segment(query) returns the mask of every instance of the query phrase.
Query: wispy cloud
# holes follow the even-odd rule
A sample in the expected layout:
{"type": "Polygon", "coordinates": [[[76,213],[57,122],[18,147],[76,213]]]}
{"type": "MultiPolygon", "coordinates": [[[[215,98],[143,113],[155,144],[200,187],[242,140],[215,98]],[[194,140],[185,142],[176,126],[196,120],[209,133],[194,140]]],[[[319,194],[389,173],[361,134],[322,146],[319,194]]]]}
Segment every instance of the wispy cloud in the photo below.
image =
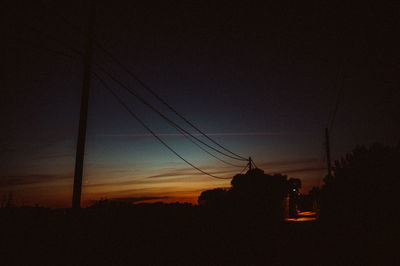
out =
{"type": "MultiPolygon", "coordinates": [[[[117,202],[132,203],[142,202],[146,201],[159,200],[170,198],[167,196],[142,196],[140,197],[124,197],[110,198],[109,200],[117,202]]],[[[95,202],[97,201],[92,201],[95,202]]]]}
{"type": "Polygon", "coordinates": [[[115,186],[125,186],[142,184],[146,184],[151,183],[147,180],[141,180],[143,179],[138,180],[134,179],[136,180],[120,181],[112,181],[106,182],[90,183],[83,185],[86,187],[94,188],[97,187],[107,187],[112,185],[115,186]]]}
{"type": "MultiPolygon", "coordinates": [[[[182,169],[177,169],[166,171],[162,173],[155,175],[150,176],[146,177],[151,179],[154,178],[179,177],[186,176],[196,176],[205,175],[192,168],[180,168],[182,169]]],[[[231,169],[225,169],[215,170],[215,167],[211,166],[202,166],[201,169],[205,171],[210,172],[210,174],[217,175],[221,175],[232,174],[233,170],[231,169]]]]}
{"type": "Polygon", "coordinates": [[[16,175],[4,176],[0,176],[0,187],[5,187],[22,185],[26,185],[42,183],[49,182],[58,181],[62,179],[72,178],[70,177],[72,176],[62,175],[58,175],[38,174],[30,174],[26,175],[16,175]]]}

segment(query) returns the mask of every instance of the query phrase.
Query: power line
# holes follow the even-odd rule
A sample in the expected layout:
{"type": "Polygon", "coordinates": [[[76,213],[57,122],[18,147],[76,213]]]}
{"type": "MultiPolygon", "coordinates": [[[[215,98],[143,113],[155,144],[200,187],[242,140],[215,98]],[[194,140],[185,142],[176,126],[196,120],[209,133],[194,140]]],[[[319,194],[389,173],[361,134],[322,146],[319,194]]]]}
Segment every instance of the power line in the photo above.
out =
{"type": "Polygon", "coordinates": [[[231,166],[238,167],[243,167],[243,165],[239,165],[233,164],[222,159],[216,156],[208,151],[202,147],[197,143],[193,141],[190,137],[178,128],[176,128],[181,134],[195,145],[202,150],[211,156],[220,161],[231,166]]]}
{"type": "MultiPolygon", "coordinates": [[[[200,148],[202,150],[211,156],[220,161],[228,165],[236,167],[242,167],[244,166],[240,165],[233,164],[222,159],[216,156],[205,149],[195,142],[189,137],[187,136],[191,136],[191,135],[184,133],[180,127],[179,127],[174,123],[170,121],[167,121],[172,125],[184,136],[194,144],[200,148]]],[[[57,42],[62,44],[76,53],[76,54],[81,55],[82,53],[78,50],[73,47],[67,45],[62,43],[59,39],[57,39],[52,36],[37,29],[33,27],[30,26],[28,27],[40,34],[50,39],[57,41],[57,42]]],[[[48,49],[45,47],[41,47],[37,45],[30,43],[31,45],[36,47],[39,48],[47,50],[50,52],[57,53],[70,58],[74,58],[73,57],[58,51],[50,49],[48,49]]],[[[20,41],[27,42],[23,40],[22,40],[20,41]]],[[[133,96],[137,96],[139,95],[135,95],[133,96]]],[[[165,118],[167,117],[162,117],[165,118]]]]}
{"type": "Polygon", "coordinates": [[[109,52],[100,44],[97,41],[96,46],[98,47],[105,53],[124,70],[131,76],[144,88],[148,91],[157,99],[162,103],[169,109],[188,124],[202,135],[215,144],[227,152],[239,158],[244,161],[247,161],[247,159],[235,153],[224,147],[210,137],[193,124],[182,115],[175,109],[164,100],[153,90],[145,83],[140,79],[114,56],[109,52]]]}
{"type": "Polygon", "coordinates": [[[336,76],[334,82],[334,89],[336,89],[336,96],[335,100],[332,111],[332,104],[331,102],[331,107],[329,112],[328,119],[327,127],[331,133],[336,116],[340,100],[341,100],[343,92],[344,82],[345,77],[344,73],[344,68],[346,61],[346,57],[342,54],[339,59],[337,71],[336,76]]]}
{"type": "Polygon", "coordinates": [[[133,117],[147,130],[162,144],[178,157],[193,168],[202,173],[211,177],[218,179],[230,179],[232,178],[219,177],[206,172],[203,170],[197,167],[188,161],[179,154],[164,141],[145,124],[122,100],[107,84],[97,73],[93,73],[96,77],[101,83],[117,100],[128,112],[133,117]]]}
{"type": "MultiPolygon", "coordinates": [[[[184,130],[153,107],[146,103],[145,104],[155,111],[165,119],[172,125],[184,136],[194,144],[202,150],[211,156],[224,163],[236,167],[243,167],[238,165],[230,163],[218,157],[206,150],[197,143],[187,136],[191,136],[204,145],[220,153],[233,159],[237,159],[227,154],[219,152],[219,151],[203,142],[198,139],[191,134],[184,130]]],[[[45,37],[58,43],[70,49],[75,53],[82,56],[82,52],[75,48],[71,46],[66,44],[58,38],[57,38],[52,35],[42,31],[30,25],[25,25],[30,29],[40,34],[45,37]]],[[[128,91],[143,102],[144,102],[144,99],[125,86],[128,91]]],[[[61,54],[68,57],[72,58],[72,56],[69,56],[63,53],[48,49],[48,50],[52,52],[61,54]]],[[[146,85],[144,83],[137,79],[136,75],[135,77],[142,85],[146,85]]],[[[100,70],[105,71],[105,69],[103,68],[100,70]]],[[[112,54],[106,53],[110,56],[112,54]]],[[[70,22],[69,25],[73,26],[70,22]]],[[[102,46],[101,49],[105,50],[102,46]]],[[[78,26],[73,28],[79,28],[78,26]]],[[[40,48],[47,49],[42,47],[40,48]]],[[[132,74],[134,73],[129,73],[132,74]]]]}
{"type": "Polygon", "coordinates": [[[86,138],[87,121],[88,113],[89,96],[92,72],[93,42],[94,39],[96,11],[94,1],[88,1],[87,24],[87,30],[88,32],[85,44],[83,58],[83,66],[84,64],[80,108],[80,113],[78,133],[77,140],[76,153],[74,177],[72,204],[73,209],[80,208],[82,184],[84,161],[86,138]]]}
{"type": "Polygon", "coordinates": [[[180,127],[175,125],[175,123],[171,123],[168,119],[167,122],[171,125],[183,136],[199,148],[206,153],[225,164],[236,167],[243,167],[243,165],[239,165],[228,162],[222,159],[205,149],[200,145],[196,142],[192,140],[191,136],[193,137],[193,135],[188,135],[190,134],[185,133],[180,127]]]}
{"type": "Polygon", "coordinates": [[[239,174],[241,174],[248,168],[248,164],[246,164],[246,165],[239,174]]]}
{"type": "Polygon", "coordinates": [[[135,97],[140,100],[140,101],[151,109],[176,128],[182,131],[200,143],[201,143],[211,149],[223,155],[231,158],[237,160],[243,161],[247,161],[247,159],[241,159],[234,157],[215,148],[209,145],[198,138],[181,127],[163,114],[153,106],[149,103],[142,97],[135,92],[130,88],[123,83],[114,76],[108,72],[105,68],[98,64],[96,64],[100,69],[103,72],[108,76],[115,82],[117,83],[135,97]]]}
{"type": "Polygon", "coordinates": [[[251,161],[256,169],[257,168],[258,168],[254,161],[255,160],[251,160],[251,161]]]}
{"type": "MultiPolygon", "coordinates": [[[[227,152],[233,155],[238,158],[227,155],[204,143],[204,142],[200,141],[204,145],[228,157],[239,160],[245,161],[249,160],[231,151],[220,144],[210,137],[205,133],[188,120],[175,109],[164,100],[153,90],[145,83],[135,74],[124,65],[114,56],[97,41],[96,40],[95,46],[99,48],[115,62],[126,72],[144,88],[147,90],[156,98],[179,117],[183,120],[189,125],[210,141],[227,152]]],[[[59,18],[65,23],[82,34],[84,32],[81,27],[77,26],[72,23],[64,16],[60,15],[59,18]]],[[[190,135],[192,134],[187,133],[190,135]]]]}
{"type": "Polygon", "coordinates": [[[343,55],[342,55],[338,64],[338,67],[334,84],[334,88],[337,90],[336,97],[334,102],[333,111],[332,110],[332,103],[329,113],[327,126],[325,129],[325,138],[326,158],[328,171],[328,175],[326,176],[330,177],[331,175],[331,170],[330,147],[330,138],[332,138],[332,130],[335,120],[340,100],[341,100],[343,92],[344,82],[345,77],[344,76],[344,67],[345,59],[343,55]]]}

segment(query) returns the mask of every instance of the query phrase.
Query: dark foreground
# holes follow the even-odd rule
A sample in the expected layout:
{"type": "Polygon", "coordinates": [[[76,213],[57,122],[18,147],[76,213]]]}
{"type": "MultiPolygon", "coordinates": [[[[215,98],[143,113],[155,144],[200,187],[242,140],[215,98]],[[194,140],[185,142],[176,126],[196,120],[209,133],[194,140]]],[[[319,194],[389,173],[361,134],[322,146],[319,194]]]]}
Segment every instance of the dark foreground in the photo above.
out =
{"type": "Polygon", "coordinates": [[[83,209],[77,212],[70,210],[50,210],[39,208],[0,209],[0,265],[7,265],[232,265],[400,265],[398,258],[399,233],[387,228],[370,228],[364,225],[350,226],[345,223],[331,223],[319,221],[307,222],[289,222],[273,221],[266,215],[257,215],[246,213],[235,214],[178,204],[152,204],[125,208],[95,208],[83,209]]]}

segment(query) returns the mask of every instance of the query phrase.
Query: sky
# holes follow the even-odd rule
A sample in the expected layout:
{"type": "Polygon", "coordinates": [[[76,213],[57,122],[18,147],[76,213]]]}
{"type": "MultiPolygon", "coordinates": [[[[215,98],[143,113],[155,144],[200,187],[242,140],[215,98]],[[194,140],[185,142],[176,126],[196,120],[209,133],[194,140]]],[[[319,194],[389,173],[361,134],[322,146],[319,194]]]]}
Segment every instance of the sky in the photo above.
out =
{"type": "MultiPolygon", "coordinates": [[[[232,3],[223,1],[113,1],[96,3],[95,41],[105,48],[182,115],[225,147],[246,158],[251,156],[258,167],[269,173],[282,173],[302,180],[302,192],[323,184],[322,179],[327,172],[324,157],[324,131],[335,112],[330,132],[332,162],[359,145],[369,145],[375,142],[391,145],[399,141],[400,103],[399,76],[399,3],[364,1],[362,5],[346,1],[311,1],[307,3],[273,1],[232,3]]],[[[18,204],[36,204],[52,207],[71,207],[71,202],[83,67],[82,59],[74,50],[84,51],[88,10],[80,1],[42,1],[6,2],[2,8],[1,27],[5,37],[1,44],[3,70],[1,74],[0,195],[12,192],[18,204]]],[[[93,75],[90,93],[82,195],[83,206],[101,198],[122,198],[132,201],[196,202],[201,191],[218,187],[230,187],[230,179],[217,179],[201,174],[165,148],[124,109],[93,75]]],[[[159,102],[96,46],[93,54],[94,70],[154,132],[184,158],[203,170],[220,177],[229,178],[240,172],[246,163],[221,156],[225,160],[239,167],[226,165],[200,150],[156,114],[104,74],[98,66],[102,66],[171,119],[191,133],[197,133],[159,102]]]]}

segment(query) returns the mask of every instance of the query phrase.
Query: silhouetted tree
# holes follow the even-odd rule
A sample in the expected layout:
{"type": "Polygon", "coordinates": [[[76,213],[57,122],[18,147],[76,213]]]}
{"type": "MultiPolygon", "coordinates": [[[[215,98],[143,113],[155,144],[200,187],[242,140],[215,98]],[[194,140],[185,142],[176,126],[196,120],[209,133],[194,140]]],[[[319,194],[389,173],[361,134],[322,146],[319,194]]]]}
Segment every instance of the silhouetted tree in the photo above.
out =
{"type": "Polygon", "coordinates": [[[331,220],[346,220],[360,224],[381,221],[390,221],[399,214],[398,193],[400,185],[400,172],[398,166],[400,162],[400,146],[391,147],[380,144],[375,144],[368,148],[362,146],[358,146],[350,153],[346,154],[346,156],[335,162],[332,176],[327,176],[324,180],[325,183],[321,192],[321,217],[331,220]]]}
{"type": "Polygon", "coordinates": [[[214,209],[224,210],[240,216],[244,219],[253,215],[264,216],[268,216],[268,219],[277,220],[282,219],[284,208],[283,201],[288,192],[288,185],[287,176],[278,174],[270,175],[259,169],[256,168],[249,171],[245,174],[239,174],[234,176],[231,182],[232,187],[228,190],[219,188],[202,192],[198,199],[199,205],[214,209]]]}
{"type": "Polygon", "coordinates": [[[290,178],[288,181],[290,191],[296,192],[297,191],[300,189],[302,184],[300,179],[296,178],[290,178]]]}
{"type": "Polygon", "coordinates": [[[241,209],[249,210],[260,213],[268,213],[274,216],[283,214],[283,201],[287,194],[288,190],[287,176],[278,174],[270,175],[265,173],[260,169],[256,168],[244,174],[235,175],[231,182],[232,187],[231,190],[236,206],[243,208],[241,209]]]}
{"type": "Polygon", "coordinates": [[[216,208],[228,207],[225,205],[227,205],[228,191],[225,189],[219,188],[215,188],[217,189],[207,190],[202,192],[198,198],[198,201],[199,205],[204,206],[216,208]]]}

